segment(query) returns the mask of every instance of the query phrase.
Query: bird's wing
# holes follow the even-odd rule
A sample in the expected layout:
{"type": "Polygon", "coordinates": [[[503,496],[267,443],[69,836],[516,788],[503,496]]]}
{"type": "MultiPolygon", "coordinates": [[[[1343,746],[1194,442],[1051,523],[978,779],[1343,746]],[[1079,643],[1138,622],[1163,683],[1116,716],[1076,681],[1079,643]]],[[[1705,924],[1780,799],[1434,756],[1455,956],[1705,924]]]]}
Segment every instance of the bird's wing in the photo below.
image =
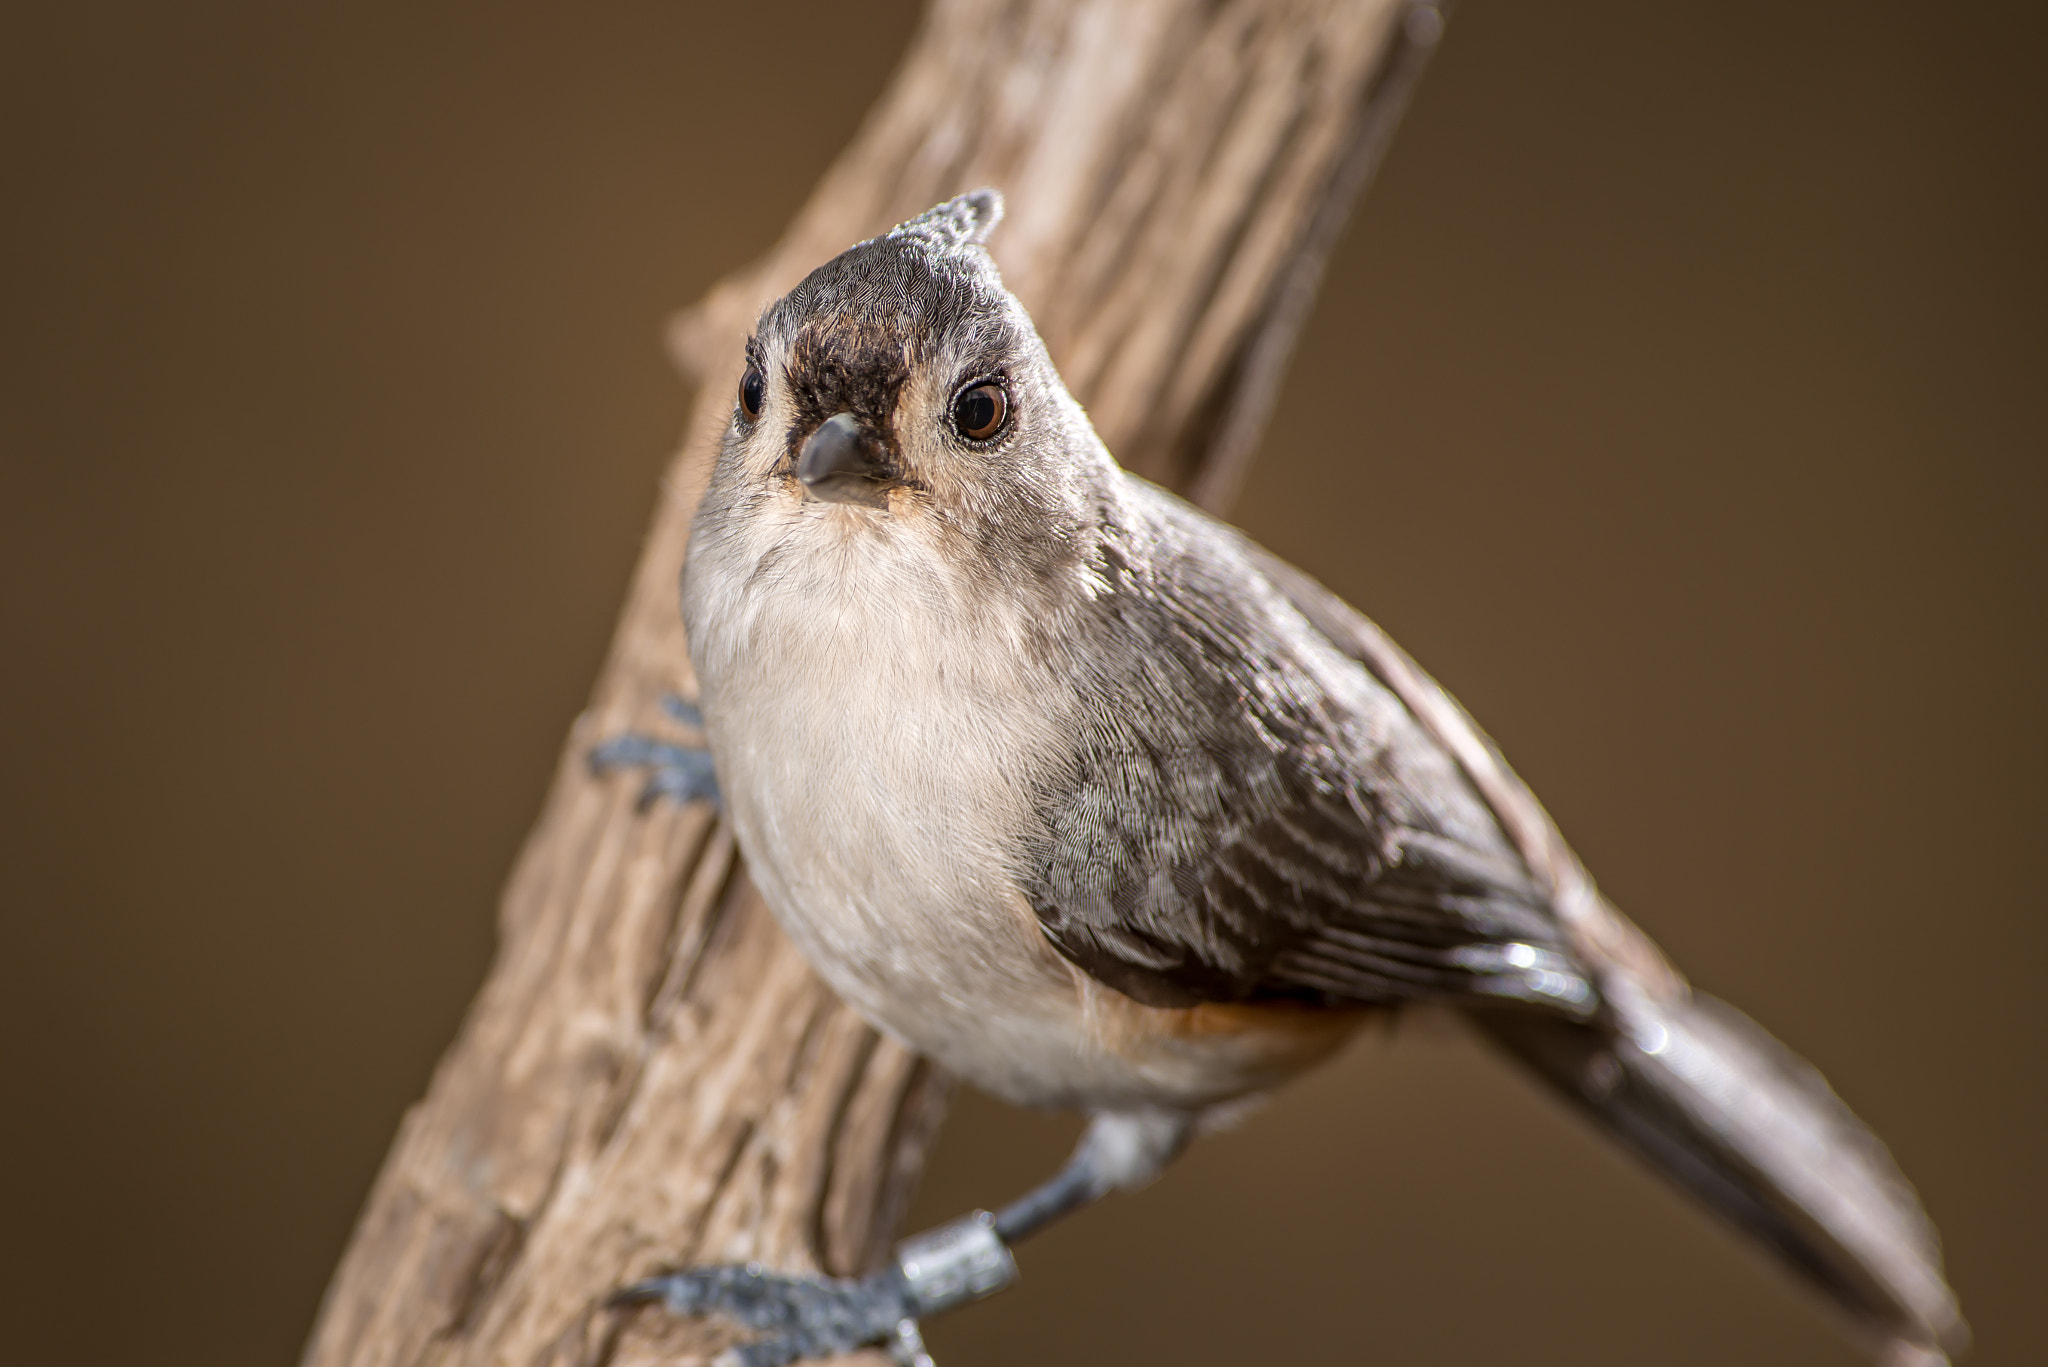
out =
{"type": "Polygon", "coordinates": [[[1534,863],[1457,756],[1344,632],[1355,625],[1313,595],[1326,597],[1376,643],[1385,637],[1310,581],[1214,524],[1179,520],[1108,556],[1112,592],[1103,594],[1097,643],[1141,642],[1139,650],[1099,645],[1091,652],[1096,705],[1087,710],[1070,772],[1046,794],[1047,855],[1031,884],[1032,901],[1051,940],[1087,972],[1142,1001],[1159,1004],[1283,997],[1375,1003],[1442,997],[1526,1003],[1584,1016],[1598,1005],[1598,986],[1555,907],[1556,882],[1534,863]]]}
{"type": "Polygon", "coordinates": [[[1596,885],[1538,800],[1464,708],[1370,619],[1307,574],[1246,539],[1241,545],[1250,560],[1324,639],[1370,672],[1403,706],[1480,797],[1533,880],[1577,958],[1602,980],[1626,975],[1636,993],[1661,1002],[1684,998],[1688,986],[1655,943],[1598,892],[1596,885]]]}

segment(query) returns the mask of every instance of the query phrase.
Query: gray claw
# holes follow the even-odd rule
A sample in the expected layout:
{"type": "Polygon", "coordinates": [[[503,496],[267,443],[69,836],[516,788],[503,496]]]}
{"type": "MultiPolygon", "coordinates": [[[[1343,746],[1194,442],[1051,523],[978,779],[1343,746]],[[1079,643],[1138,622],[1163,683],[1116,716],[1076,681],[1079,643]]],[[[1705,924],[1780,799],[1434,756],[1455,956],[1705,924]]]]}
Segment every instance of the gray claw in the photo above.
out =
{"type": "Polygon", "coordinates": [[[762,1338],[731,1347],[717,1361],[717,1367],[782,1367],[802,1359],[830,1356],[869,1346],[883,1346],[901,1367],[932,1367],[917,1319],[993,1294],[1016,1279],[1016,1265],[989,1212],[977,1212],[904,1241],[891,1268],[860,1280],[774,1274],[758,1264],[701,1267],[643,1281],[613,1294],[610,1305],[627,1305],[659,1300],[677,1315],[717,1315],[756,1330],[771,1331],[762,1338]]]}
{"type": "Polygon", "coordinates": [[[907,1284],[894,1269],[869,1278],[853,1280],[775,1274],[753,1264],[697,1268],[644,1281],[614,1294],[612,1304],[634,1304],[657,1300],[677,1315],[716,1315],[755,1330],[773,1331],[763,1338],[731,1347],[719,1360],[721,1367],[783,1367],[801,1359],[826,1357],[873,1345],[912,1345],[921,1352],[907,1284]]]}
{"type": "Polygon", "coordinates": [[[712,759],[708,751],[637,734],[629,734],[609,739],[592,748],[587,759],[593,771],[601,774],[625,767],[648,770],[646,783],[638,802],[643,810],[665,796],[681,804],[700,799],[722,806],[712,759]]]}

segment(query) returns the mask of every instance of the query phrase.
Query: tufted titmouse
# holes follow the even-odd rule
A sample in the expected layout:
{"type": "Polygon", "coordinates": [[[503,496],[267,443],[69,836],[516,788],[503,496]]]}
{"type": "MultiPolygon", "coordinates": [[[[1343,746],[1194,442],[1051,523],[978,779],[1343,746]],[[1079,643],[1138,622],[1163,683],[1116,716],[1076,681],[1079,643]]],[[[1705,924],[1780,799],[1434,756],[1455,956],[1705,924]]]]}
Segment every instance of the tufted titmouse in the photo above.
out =
{"type": "Polygon", "coordinates": [[[686,1313],[724,1313],[766,1333],[731,1356],[756,1367],[878,1343],[919,1361],[918,1317],[998,1289],[1015,1275],[1009,1245],[1063,1212],[1156,1175],[1216,1107],[1271,1087],[1327,1056],[1365,1016],[1433,1000],[1456,1008],[1650,1165],[1721,1213],[1839,1305],[1888,1362],[1936,1364],[1966,1337],[1930,1223],[1883,1147],[1810,1068],[1736,1010],[1691,989],[1646,937],[1602,899],[1545,814],[1469,717],[1368,620],[1246,538],[1114,463],[981,244],[1002,213],[999,195],[986,190],[947,202],[822,266],[761,316],[687,556],[682,598],[710,757],[627,737],[600,749],[599,764],[651,764],[658,791],[722,799],[754,879],[784,928],[824,978],[872,1024],[987,1090],[1021,1104],[1085,1108],[1095,1118],[1065,1170],[1018,1202],[909,1240],[885,1272],[852,1282],[713,1267],[659,1276],[620,1293],[686,1313]]]}

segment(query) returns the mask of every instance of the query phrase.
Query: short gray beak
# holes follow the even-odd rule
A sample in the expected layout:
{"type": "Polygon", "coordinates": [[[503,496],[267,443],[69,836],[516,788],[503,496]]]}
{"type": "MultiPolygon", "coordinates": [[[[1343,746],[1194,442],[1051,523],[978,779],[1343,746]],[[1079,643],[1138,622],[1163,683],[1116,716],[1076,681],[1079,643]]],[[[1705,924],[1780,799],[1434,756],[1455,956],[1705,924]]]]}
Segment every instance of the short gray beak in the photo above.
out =
{"type": "Polygon", "coordinates": [[[806,441],[797,461],[796,474],[810,495],[830,501],[886,506],[886,481],[894,474],[883,446],[848,412],[841,412],[826,420],[806,441]]]}

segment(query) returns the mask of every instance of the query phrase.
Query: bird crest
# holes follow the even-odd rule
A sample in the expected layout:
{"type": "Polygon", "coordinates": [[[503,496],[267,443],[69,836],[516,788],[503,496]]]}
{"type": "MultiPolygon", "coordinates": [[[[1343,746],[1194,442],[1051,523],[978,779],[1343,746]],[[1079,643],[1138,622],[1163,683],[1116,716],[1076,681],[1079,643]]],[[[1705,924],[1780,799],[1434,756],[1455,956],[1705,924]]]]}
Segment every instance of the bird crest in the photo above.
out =
{"type": "Polygon", "coordinates": [[[936,253],[951,253],[970,246],[981,245],[1003,216],[1004,208],[1002,194],[994,188],[983,188],[948,200],[898,225],[886,235],[888,239],[917,243],[936,253]]]}

